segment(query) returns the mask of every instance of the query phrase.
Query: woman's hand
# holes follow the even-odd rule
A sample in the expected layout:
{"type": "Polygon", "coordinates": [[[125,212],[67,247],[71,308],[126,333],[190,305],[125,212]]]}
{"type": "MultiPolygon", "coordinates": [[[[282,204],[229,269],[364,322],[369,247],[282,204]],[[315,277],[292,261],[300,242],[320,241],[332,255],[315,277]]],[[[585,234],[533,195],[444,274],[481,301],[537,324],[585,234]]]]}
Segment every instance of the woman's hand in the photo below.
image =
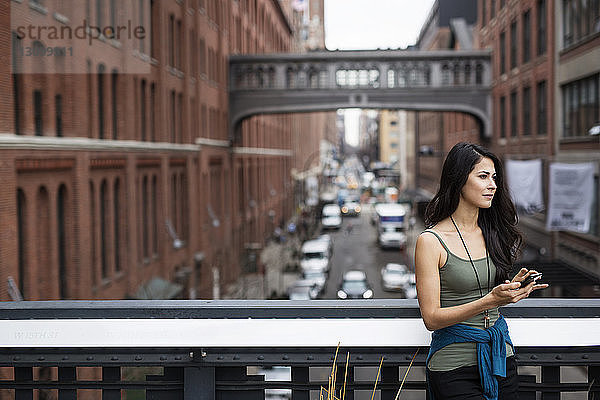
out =
{"type": "Polygon", "coordinates": [[[529,296],[533,290],[543,289],[548,287],[548,284],[538,284],[534,281],[524,287],[521,287],[521,283],[530,275],[538,272],[534,270],[527,270],[526,268],[522,268],[515,276],[512,281],[506,280],[504,284],[501,284],[493,288],[491,292],[484,297],[489,297],[489,299],[497,308],[511,303],[515,303],[529,296]]]}

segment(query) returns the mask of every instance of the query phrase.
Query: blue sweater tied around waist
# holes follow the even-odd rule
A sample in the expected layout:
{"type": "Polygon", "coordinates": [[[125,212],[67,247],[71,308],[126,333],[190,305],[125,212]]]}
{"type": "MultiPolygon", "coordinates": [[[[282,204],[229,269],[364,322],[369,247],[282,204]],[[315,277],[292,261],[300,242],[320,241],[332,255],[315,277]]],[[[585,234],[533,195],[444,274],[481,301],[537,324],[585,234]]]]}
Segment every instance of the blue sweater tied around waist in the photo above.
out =
{"type": "Polygon", "coordinates": [[[450,344],[454,343],[475,342],[476,346],[479,372],[484,395],[487,400],[497,400],[498,396],[498,381],[496,377],[506,377],[506,342],[514,347],[510,338],[507,324],[501,314],[494,325],[487,329],[481,329],[475,328],[462,324],[457,324],[434,331],[432,335],[432,340],[429,353],[427,359],[427,365],[432,355],[437,351],[450,344]]]}

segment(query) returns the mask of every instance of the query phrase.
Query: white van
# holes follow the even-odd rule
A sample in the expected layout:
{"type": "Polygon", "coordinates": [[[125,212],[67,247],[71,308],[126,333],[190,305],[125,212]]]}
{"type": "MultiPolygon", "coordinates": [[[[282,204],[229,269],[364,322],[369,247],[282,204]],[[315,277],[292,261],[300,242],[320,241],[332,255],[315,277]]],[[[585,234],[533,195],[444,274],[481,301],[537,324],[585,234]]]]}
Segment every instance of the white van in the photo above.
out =
{"type": "Polygon", "coordinates": [[[329,254],[330,256],[329,242],[322,240],[309,240],[302,245],[301,252],[302,254],[300,264],[302,271],[313,270],[324,272],[328,272],[330,268],[330,261],[329,254]]]}

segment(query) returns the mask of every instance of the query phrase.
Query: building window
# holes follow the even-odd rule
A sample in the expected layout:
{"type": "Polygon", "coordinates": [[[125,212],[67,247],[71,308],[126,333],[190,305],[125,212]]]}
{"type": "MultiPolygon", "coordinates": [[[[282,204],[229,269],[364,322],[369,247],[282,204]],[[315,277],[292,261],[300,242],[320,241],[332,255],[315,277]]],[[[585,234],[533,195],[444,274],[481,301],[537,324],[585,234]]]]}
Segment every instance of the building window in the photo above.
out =
{"type": "Polygon", "coordinates": [[[156,140],[156,87],[155,83],[151,83],[150,106],[150,122],[151,126],[150,131],[151,136],[150,140],[153,142],[157,141],[156,140]]]}
{"type": "Polygon", "coordinates": [[[168,36],[169,60],[169,65],[173,67],[175,67],[175,20],[174,15],[170,15],[169,18],[168,36]]]}
{"type": "Polygon", "coordinates": [[[505,32],[501,32],[500,35],[499,45],[500,47],[500,74],[504,74],[506,71],[506,40],[505,36],[506,36],[505,32]]]}
{"type": "Polygon", "coordinates": [[[104,1],[102,0],[96,0],[96,26],[100,27],[104,27],[103,21],[104,5],[104,1]]]}
{"type": "Polygon", "coordinates": [[[121,220],[120,211],[121,207],[120,198],[120,183],[118,178],[114,183],[113,204],[113,223],[114,235],[113,239],[114,247],[114,255],[115,271],[119,272],[122,268],[121,261],[121,233],[121,220]]]}
{"type": "Polygon", "coordinates": [[[148,215],[148,178],[144,175],[142,182],[141,192],[142,206],[142,257],[143,261],[149,259],[149,220],[148,215]]]}
{"type": "Polygon", "coordinates": [[[108,218],[109,204],[107,183],[105,179],[101,184],[100,189],[100,239],[101,275],[102,279],[106,279],[108,276],[108,229],[109,223],[108,218]]]}
{"type": "Polygon", "coordinates": [[[97,283],[96,264],[96,201],[95,194],[94,185],[92,181],[90,181],[90,225],[90,259],[91,271],[92,285],[95,287],[97,283]]]}
{"type": "Polygon", "coordinates": [[[112,106],[112,137],[115,141],[118,137],[118,109],[119,111],[118,102],[118,90],[119,86],[118,77],[118,70],[113,70],[111,77],[111,90],[112,102],[111,100],[112,106]]]}
{"type": "Polygon", "coordinates": [[[68,278],[69,278],[67,270],[67,231],[66,214],[68,209],[67,198],[67,192],[66,187],[63,183],[59,188],[57,200],[57,230],[58,252],[59,274],[59,295],[61,299],[68,299],[67,282],[68,278]]]}
{"type": "Polygon", "coordinates": [[[98,102],[98,130],[99,128],[98,136],[100,139],[104,139],[105,133],[105,125],[104,120],[105,116],[104,107],[104,76],[105,68],[103,64],[98,65],[97,83],[98,82],[97,94],[98,102]]]}
{"type": "Polygon", "coordinates": [[[490,20],[494,18],[495,18],[496,12],[496,0],[491,0],[490,13],[490,20]]]}
{"type": "Polygon", "coordinates": [[[27,269],[27,257],[26,244],[28,240],[27,233],[27,216],[26,197],[24,191],[20,187],[17,191],[17,211],[18,257],[18,284],[19,290],[23,299],[27,299],[25,280],[25,276],[27,269]]]}
{"type": "MultiPolygon", "coordinates": [[[[145,6],[144,5],[146,1],[147,0],[139,0],[139,4],[138,8],[139,14],[138,19],[139,17],[139,26],[145,27],[145,14],[144,10],[145,6]]],[[[141,35],[139,39],[139,49],[142,54],[146,53],[145,52],[145,35],[141,35]]]]}
{"type": "Polygon", "coordinates": [[[51,252],[52,240],[50,206],[50,200],[48,192],[44,186],[40,186],[37,194],[36,213],[35,230],[37,234],[37,238],[34,242],[37,246],[36,250],[33,254],[37,254],[37,259],[38,265],[47,267],[36,278],[40,280],[47,293],[42,292],[41,295],[47,298],[52,298],[58,296],[50,282],[55,282],[50,279],[53,273],[51,269],[51,252]]]}
{"type": "Polygon", "coordinates": [[[562,86],[563,108],[563,118],[564,124],[562,137],[587,136],[591,128],[600,121],[600,108],[599,93],[600,83],[600,73],[595,75],[566,84],[562,86]]]}
{"type": "Polygon", "coordinates": [[[151,31],[150,34],[150,38],[151,44],[150,42],[151,56],[154,58],[156,58],[158,54],[157,47],[158,43],[158,34],[159,30],[157,25],[158,23],[158,17],[154,14],[158,11],[156,11],[155,0],[150,0],[150,27],[151,31]]]}
{"type": "Polygon", "coordinates": [[[159,219],[158,210],[158,192],[157,177],[153,175],[152,182],[152,191],[151,208],[152,216],[151,214],[152,226],[152,251],[154,255],[158,255],[158,223],[159,219]]]}
{"type": "Polygon", "coordinates": [[[511,23],[510,30],[510,61],[511,69],[516,68],[517,64],[517,44],[518,40],[517,31],[517,21],[515,20],[511,23]]]}
{"type": "Polygon", "coordinates": [[[540,81],[537,85],[537,123],[538,129],[537,131],[538,135],[545,135],[547,132],[547,86],[546,81],[540,81]]]}
{"type": "Polygon", "coordinates": [[[116,29],[117,25],[117,17],[118,13],[117,6],[117,0],[110,0],[110,16],[111,26],[116,29]]]}
{"type": "Polygon", "coordinates": [[[600,0],[590,0],[586,1],[576,0],[563,0],[563,30],[564,34],[563,41],[563,47],[568,47],[580,42],[587,37],[596,33],[600,32],[600,0]]]}
{"type": "Polygon", "coordinates": [[[531,87],[524,87],[522,95],[522,99],[523,105],[522,103],[523,115],[523,135],[529,135],[532,133],[531,124],[531,87]]]}
{"type": "Polygon", "coordinates": [[[56,136],[58,137],[62,137],[63,135],[63,116],[62,118],[63,111],[62,96],[59,94],[55,96],[55,120],[56,136]]]}
{"type": "Polygon", "coordinates": [[[511,137],[516,137],[518,129],[517,124],[517,117],[518,113],[517,104],[517,93],[518,92],[514,91],[510,93],[510,108],[511,122],[510,120],[511,126],[511,137]]]}
{"type": "Polygon", "coordinates": [[[39,90],[35,90],[33,95],[34,99],[34,114],[35,136],[43,136],[43,111],[42,92],[39,90]]]}
{"type": "Polygon", "coordinates": [[[15,134],[18,135],[22,134],[22,129],[21,125],[22,121],[22,106],[21,102],[22,92],[22,79],[20,74],[22,67],[22,61],[21,56],[23,51],[22,40],[14,30],[12,33],[12,72],[13,94],[14,125],[15,134]]]}
{"type": "Polygon", "coordinates": [[[198,49],[199,65],[200,73],[206,75],[207,70],[206,59],[206,47],[204,39],[200,39],[199,50],[198,49]]]}
{"type": "Polygon", "coordinates": [[[171,91],[170,101],[170,105],[171,105],[170,109],[171,131],[171,143],[177,143],[177,121],[176,114],[177,116],[176,103],[176,94],[174,90],[171,91]]]}
{"type": "Polygon", "coordinates": [[[487,23],[487,0],[482,0],[482,27],[484,27],[487,23]]]}
{"type": "Polygon", "coordinates": [[[505,139],[506,135],[506,96],[501,96],[500,99],[500,137],[505,139]]]}
{"type": "Polygon", "coordinates": [[[141,141],[147,141],[146,134],[147,123],[146,102],[146,80],[141,80],[141,90],[140,113],[140,117],[141,141]]]}
{"type": "Polygon", "coordinates": [[[537,7],[537,24],[538,22],[537,31],[537,52],[538,56],[546,53],[547,43],[547,23],[546,0],[538,0],[537,7]]]}
{"type": "Polygon", "coordinates": [[[523,63],[526,63],[530,61],[530,55],[531,49],[530,45],[531,37],[531,16],[530,9],[523,14],[523,21],[522,28],[523,32],[522,39],[523,63]]]}

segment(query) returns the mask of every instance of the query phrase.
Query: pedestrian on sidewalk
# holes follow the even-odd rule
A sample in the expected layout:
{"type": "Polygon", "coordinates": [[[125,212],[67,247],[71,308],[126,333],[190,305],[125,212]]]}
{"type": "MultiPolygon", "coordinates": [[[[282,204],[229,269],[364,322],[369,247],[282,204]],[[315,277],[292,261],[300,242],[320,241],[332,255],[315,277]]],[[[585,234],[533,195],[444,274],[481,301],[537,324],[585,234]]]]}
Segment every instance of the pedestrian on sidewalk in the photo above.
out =
{"type": "Polygon", "coordinates": [[[417,293],[422,316],[427,329],[433,331],[430,349],[426,364],[428,388],[433,399],[518,399],[518,380],[514,351],[506,322],[499,313],[498,307],[517,302],[529,296],[531,292],[549,286],[533,282],[520,285],[528,276],[536,272],[523,268],[511,279],[516,254],[522,242],[522,237],[516,227],[518,220],[514,206],[508,192],[501,162],[495,155],[479,145],[459,142],[450,150],[444,163],[438,192],[428,205],[425,214],[425,231],[417,238],[415,254],[417,293]]]}

